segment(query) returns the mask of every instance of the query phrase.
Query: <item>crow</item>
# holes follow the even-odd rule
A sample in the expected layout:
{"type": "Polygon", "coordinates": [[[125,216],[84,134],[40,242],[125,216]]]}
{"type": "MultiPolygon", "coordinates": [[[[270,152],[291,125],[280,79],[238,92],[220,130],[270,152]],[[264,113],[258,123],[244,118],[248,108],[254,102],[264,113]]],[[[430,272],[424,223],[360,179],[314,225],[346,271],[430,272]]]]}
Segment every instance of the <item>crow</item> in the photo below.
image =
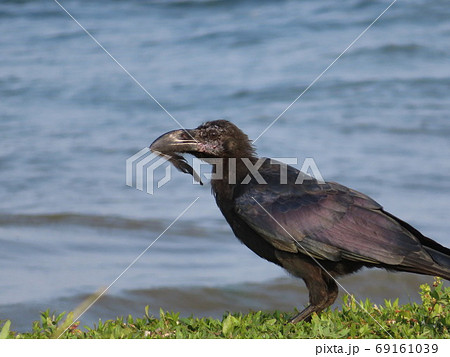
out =
{"type": "Polygon", "coordinates": [[[309,305],[289,321],[295,323],[304,320],[309,320],[314,312],[318,313],[333,304],[338,294],[337,277],[353,273],[364,267],[377,267],[389,270],[439,276],[450,280],[450,249],[425,236],[412,226],[384,210],[380,204],[364,194],[334,182],[322,182],[292,167],[274,160],[257,157],[255,150],[247,135],[231,122],[224,120],[216,120],[204,123],[195,129],[170,131],[156,139],[150,146],[150,150],[165,156],[181,171],[199,177],[181,154],[190,154],[202,160],[215,159],[211,184],[212,192],[218,206],[237,238],[257,255],[280,266],[296,277],[303,279],[309,291],[309,305]],[[218,161],[222,165],[218,170],[218,161]]]}

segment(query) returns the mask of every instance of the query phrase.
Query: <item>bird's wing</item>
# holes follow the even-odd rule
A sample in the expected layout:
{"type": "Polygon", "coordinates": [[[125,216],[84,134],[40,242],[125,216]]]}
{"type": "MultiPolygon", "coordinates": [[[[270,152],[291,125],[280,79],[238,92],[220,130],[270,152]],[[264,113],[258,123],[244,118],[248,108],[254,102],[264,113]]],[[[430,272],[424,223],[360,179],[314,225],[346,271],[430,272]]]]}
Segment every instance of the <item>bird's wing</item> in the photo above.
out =
{"type": "Polygon", "coordinates": [[[401,264],[406,255],[416,252],[420,254],[421,246],[417,239],[393,219],[384,213],[380,205],[365,195],[336,183],[320,184],[313,180],[298,184],[276,184],[270,182],[267,184],[251,184],[241,191],[235,201],[235,212],[262,237],[276,248],[287,252],[308,254],[316,258],[337,261],[344,259],[372,263],[382,263],[392,265],[401,264]]]}

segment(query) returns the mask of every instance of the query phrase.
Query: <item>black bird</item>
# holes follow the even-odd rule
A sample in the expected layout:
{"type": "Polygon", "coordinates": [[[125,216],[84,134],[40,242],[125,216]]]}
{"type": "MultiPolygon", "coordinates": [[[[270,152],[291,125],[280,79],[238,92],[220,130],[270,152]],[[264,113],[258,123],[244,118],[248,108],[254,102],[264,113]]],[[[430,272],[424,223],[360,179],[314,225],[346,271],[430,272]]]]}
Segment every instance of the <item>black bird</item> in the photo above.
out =
{"type": "Polygon", "coordinates": [[[439,276],[450,281],[450,250],[424,235],[404,221],[383,210],[382,206],[364,194],[333,182],[322,183],[290,166],[283,166],[286,172],[282,178],[282,163],[258,158],[250,140],[238,127],[226,120],[217,120],[204,123],[195,129],[171,131],[156,139],[150,147],[152,151],[168,155],[175,166],[182,171],[194,175],[192,168],[180,154],[191,154],[200,159],[221,158],[223,162],[221,177],[213,177],[211,181],[212,189],[217,204],[238,239],[259,256],[286,269],[289,273],[304,280],[309,291],[309,306],[292,319],[294,323],[310,318],[312,313],[319,312],[332,304],[338,295],[337,277],[355,272],[363,267],[379,267],[391,270],[439,276]]]}

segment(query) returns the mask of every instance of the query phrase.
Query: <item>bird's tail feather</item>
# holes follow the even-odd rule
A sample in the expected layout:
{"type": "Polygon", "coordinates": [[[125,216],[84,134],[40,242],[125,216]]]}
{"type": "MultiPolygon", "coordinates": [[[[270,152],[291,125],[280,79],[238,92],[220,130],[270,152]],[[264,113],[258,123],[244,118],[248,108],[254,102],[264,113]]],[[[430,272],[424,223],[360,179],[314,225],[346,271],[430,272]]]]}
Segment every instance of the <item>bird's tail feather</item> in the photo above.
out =
{"type": "Polygon", "coordinates": [[[416,229],[404,221],[387,212],[383,212],[395,220],[418,239],[424,249],[429,255],[431,257],[435,264],[428,265],[425,261],[419,268],[416,264],[412,264],[416,268],[408,268],[404,270],[408,271],[423,274],[439,276],[447,280],[450,280],[450,249],[425,236],[416,229]]]}
{"type": "Polygon", "coordinates": [[[434,264],[431,268],[430,266],[432,274],[435,270],[435,274],[447,280],[450,280],[450,257],[449,255],[445,253],[429,247],[424,247],[427,252],[431,257],[436,264],[434,264]]]}

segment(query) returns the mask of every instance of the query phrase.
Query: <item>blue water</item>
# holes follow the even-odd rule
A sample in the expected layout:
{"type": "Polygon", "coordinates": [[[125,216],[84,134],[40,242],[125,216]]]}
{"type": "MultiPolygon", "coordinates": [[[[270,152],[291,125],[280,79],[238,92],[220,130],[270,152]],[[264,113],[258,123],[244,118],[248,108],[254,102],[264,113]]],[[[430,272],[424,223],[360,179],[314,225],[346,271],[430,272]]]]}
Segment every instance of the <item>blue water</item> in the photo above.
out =
{"type": "MultiPolygon", "coordinates": [[[[125,160],[165,132],[179,126],[52,0],[34,1],[1,1],[0,6],[0,301],[0,319],[12,319],[14,329],[27,330],[42,310],[71,311],[88,295],[109,284],[198,196],[198,201],[133,265],[81,319],[83,324],[130,313],[142,314],[146,304],[157,315],[160,307],[187,315],[221,316],[224,311],[244,311],[261,309],[293,311],[308,301],[303,283],[287,276],[281,269],[258,258],[234,238],[211,197],[209,186],[191,185],[191,177],[175,172],[171,181],[152,196],[125,185],[125,160]]],[[[300,165],[305,157],[313,157],[325,179],[342,183],[370,195],[388,210],[449,247],[450,177],[450,46],[450,6],[439,0],[398,1],[255,143],[261,156],[298,158],[300,165]]],[[[64,0],[60,2],[185,128],[195,127],[203,121],[222,118],[232,120],[254,139],[389,5],[389,1],[356,0],[340,1],[86,1],[64,0]]],[[[400,296],[401,301],[417,301],[418,284],[431,279],[412,275],[367,271],[340,281],[355,296],[379,301],[400,296]]]]}

